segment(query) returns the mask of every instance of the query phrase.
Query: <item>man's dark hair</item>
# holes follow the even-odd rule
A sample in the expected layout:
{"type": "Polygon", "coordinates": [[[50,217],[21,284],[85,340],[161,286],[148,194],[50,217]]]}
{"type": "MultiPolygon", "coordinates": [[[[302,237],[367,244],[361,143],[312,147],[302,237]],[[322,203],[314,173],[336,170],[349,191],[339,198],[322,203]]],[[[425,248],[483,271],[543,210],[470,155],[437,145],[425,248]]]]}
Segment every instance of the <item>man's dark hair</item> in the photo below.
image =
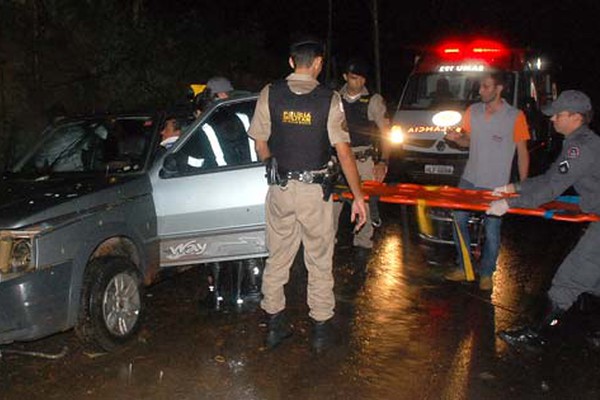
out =
{"type": "Polygon", "coordinates": [[[175,130],[179,130],[183,127],[182,126],[181,122],[176,114],[167,114],[166,118],[165,119],[165,126],[168,121],[173,120],[174,122],[174,126],[175,130]]]}
{"type": "Polygon", "coordinates": [[[500,85],[504,87],[506,86],[506,78],[504,72],[495,70],[489,72],[489,75],[494,82],[496,86],[500,85]]]}
{"type": "Polygon", "coordinates": [[[324,57],[324,48],[323,43],[315,39],[307,39],[296,42],[290,46],[290,55],[296,67],[310,67],[314,60],[318,57],[324,57]]]}

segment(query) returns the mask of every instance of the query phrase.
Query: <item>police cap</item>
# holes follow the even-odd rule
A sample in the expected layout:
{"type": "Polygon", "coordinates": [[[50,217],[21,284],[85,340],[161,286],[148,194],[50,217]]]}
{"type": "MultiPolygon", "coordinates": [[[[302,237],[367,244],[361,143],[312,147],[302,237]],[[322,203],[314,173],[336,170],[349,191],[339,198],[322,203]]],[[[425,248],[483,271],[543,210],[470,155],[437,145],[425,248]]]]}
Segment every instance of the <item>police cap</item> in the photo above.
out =
{"type": "Polygon", "coordinates": [[[549,106],[543,108],[542,112],[546,115],[549,116],[555,115],[561,112],[566,111],[576,113],[585,114],[592,111],[592,106],[590,98],[583,92],[575,90],[566,90],[561,93],[556,100],[552,102],[549,106]]]}
{"type": "Polygon", "coordinates": [[[345,70],[346,73],[351,73],[362,76],[362,77],[367,78],[369,70],[367,64],[361,59],[351,59],[347,64],[345,70]]]}
{"type": "Polygon", "coordinates": [[[221,76],[217,76],[212,78],[207,82],[206,86],[210,89],[213,94],[224,92],[229,92],[234,90],[234,89],[231,83],[227,78],[221,76]]]}

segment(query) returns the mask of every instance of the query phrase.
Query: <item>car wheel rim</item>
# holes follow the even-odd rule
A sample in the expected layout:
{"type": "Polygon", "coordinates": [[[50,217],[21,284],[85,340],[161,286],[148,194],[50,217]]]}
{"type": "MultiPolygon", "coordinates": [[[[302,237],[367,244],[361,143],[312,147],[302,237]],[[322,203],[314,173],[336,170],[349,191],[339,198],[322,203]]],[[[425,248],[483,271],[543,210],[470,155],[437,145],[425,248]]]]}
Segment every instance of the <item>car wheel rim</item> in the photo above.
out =
{"type": "Polygon", "coordinates": [[[129,274],[125,273],[121,273],[114,276],[108,284],[104,293],[103,302],[103,314],[106,327],[111,334],[118,336],[124,336],[130,333],[133,329],[139,317],[141,306],[140,295],[137,282],[135,278],[129,274]]]}

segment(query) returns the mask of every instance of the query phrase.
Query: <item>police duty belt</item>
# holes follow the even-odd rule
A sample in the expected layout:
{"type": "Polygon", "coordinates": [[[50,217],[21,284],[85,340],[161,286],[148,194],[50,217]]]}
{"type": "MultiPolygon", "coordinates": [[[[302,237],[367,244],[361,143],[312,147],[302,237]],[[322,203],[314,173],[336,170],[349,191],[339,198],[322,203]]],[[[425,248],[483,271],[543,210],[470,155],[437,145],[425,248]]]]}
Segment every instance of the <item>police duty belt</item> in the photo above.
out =
{"type": "Polygon", "coordinates": [[[320,184],[324,183],[326,177],[326,173],[322,172],[306,171],[289,171],[283,175],[285,180],[295,180],[303,183],[312,184],[320,184]]]}
{"type": "Polygon", "coordinates": [[[361,161],[361,162],[367,160],[368,158],[372,158],[375,159],[377,155],[377,152],[373,147],[369,147],[363,150],[353,151],[354,156],[356,160],[361,161]]]}

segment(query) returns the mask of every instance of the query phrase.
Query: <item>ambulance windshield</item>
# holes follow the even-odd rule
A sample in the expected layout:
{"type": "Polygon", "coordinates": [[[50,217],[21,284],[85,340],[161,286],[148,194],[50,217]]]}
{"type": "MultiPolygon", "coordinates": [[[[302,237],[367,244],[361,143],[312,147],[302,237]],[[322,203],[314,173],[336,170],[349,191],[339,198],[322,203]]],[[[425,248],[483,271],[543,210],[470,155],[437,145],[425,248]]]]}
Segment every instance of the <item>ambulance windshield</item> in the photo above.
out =
{"type": "MultiPolygon", "coordinates": [[[[415,74],[410,76],[399,108],[419,110],[452,109],[462,110],[472,103],[479,101],[479,84],[482,74],[470,72],[466,73],[455,73],[444,74],[442,73],[422,74],[415,74]]],[[[507,74],[506,78],[506,86],[503,92],[503,96],[508,102],[512,104],[514,83],[514,78],[513,74],[507,74]]]]}

